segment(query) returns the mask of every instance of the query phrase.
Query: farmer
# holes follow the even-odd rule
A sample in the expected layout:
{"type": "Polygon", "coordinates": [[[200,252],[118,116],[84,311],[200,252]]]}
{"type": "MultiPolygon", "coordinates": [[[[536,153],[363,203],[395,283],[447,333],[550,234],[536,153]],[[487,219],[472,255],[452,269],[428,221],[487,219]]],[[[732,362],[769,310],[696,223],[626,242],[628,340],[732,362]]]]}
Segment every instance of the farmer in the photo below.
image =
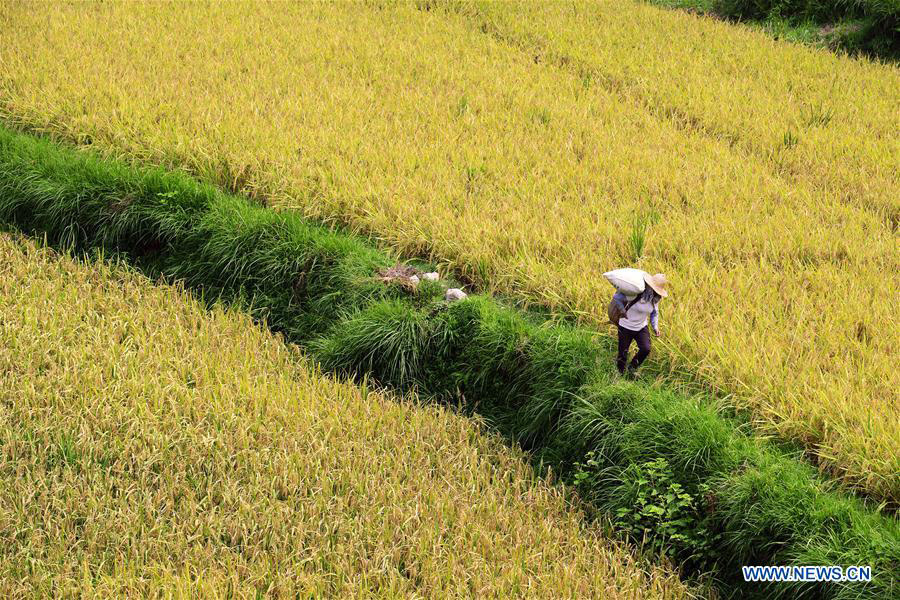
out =
{"type": "Polygon", "coordinates": [[[651,341],[648,324],[648,318],[656,336],[660,335],[658,320],[658,302],[669,295],[666,289],[667,281],[664,274],[659,273],[654,275],[644,274],[645,290],[638,296],[630,300],[622,292],[617,292],[613,297],[614,302],[618,305],[624,316],[618,320],[618,352],[616,362],[617,369],[621,374],[625,374],[628,351],[633,340],[637,342],[638,352],[633,358],[629,366],[629,371],[634,373],[651,352],[651,341]]]}

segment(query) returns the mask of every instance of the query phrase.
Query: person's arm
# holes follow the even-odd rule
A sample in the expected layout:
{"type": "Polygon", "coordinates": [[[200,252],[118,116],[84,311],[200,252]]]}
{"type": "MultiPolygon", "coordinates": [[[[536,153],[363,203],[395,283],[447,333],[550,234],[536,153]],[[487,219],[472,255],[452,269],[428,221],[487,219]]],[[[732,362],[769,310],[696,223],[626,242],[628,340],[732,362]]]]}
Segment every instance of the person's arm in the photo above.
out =
{"type": "Polygon", "coordinates": [[[657,336],[660,335],[658,323],[658,319],[659,315],[658,305],[654,305],[653,309],[650,315],[650,321],[652,328],[657,336]]]}
{"type": "Polygon", "coordinates": [[[622,293],[617,291],[613,296],[613,301],[620,310],[624,313],[625,311],[626,300],[626,296],[622,293]]]}

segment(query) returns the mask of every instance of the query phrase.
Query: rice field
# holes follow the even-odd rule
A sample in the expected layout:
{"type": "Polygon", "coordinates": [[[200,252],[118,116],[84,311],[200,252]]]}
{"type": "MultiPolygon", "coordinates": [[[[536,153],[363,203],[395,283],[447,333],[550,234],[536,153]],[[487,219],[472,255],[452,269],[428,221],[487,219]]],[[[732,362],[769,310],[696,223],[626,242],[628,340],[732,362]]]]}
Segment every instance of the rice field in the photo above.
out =
{"type": "Polygon", "coordinates": [[[437,258],[479,284],[602,323],[611,290],[600,273],[627,264],[670,275],[674,298],[663,305],[657,366],[677,378],[698,377],[721,392],[727,402],[751,409],[759,430],[803,443],[823,468],[878,498],[900,498],[900,400],[898,396],[897,237],[900,148],[899,69],[772,41],[766,35],[630,2],[401,4],[372,2],[362,5],[255,5],[3,4],[0,12],[0,116],[8,123],[47,132],[120,157],[175,166],[268,204],[365,231],[405,253],[437,258]]]}
{"type": "Polygon", "coordinates": [[[763,163],[790,183],[804,183],[823,196],[832,196],[876,215],[896,232],[900,217],[898,170],[900,155],[897,132],[900,127],[900,69],[874,62],[837,57],[828,52],[803,49],[715,19],[679,14],[679,36],[666,35],[659,10],[641,3],[632,6],[624,20],[617,2],[560,3],[496,3],[475,1],[455,4],[456,9],[486,25],[492,34],[597,80],[599,85],[615,88],[660,116],[669,118],[683,129],[727,141],[736,152],[763,163]]]}
{"type": "Polygon", "coordinates": [[[695,596],[669,570],[638,564],[625,547],[601,538],[565,500],[560,489],[540,480],[521,458],[471,420],[328,379],[311,369],[298,353],[238,312],[216,308],[210,312],[180,289],[159,285],[123,268],[102,263],[84,264],[4,234],[0,238],[0,595],[6,597],[388,597],[568,597],[681,599],[695,596]]]}
{"type": "Polygon", "coordinates": [[[837,490],[799,456],[757,437],[702,396],[685,394],[645,376],[630,382],[614,375],[612,341],[591,328],[545,321],[480,293],[448,304],[443,291],[456,282],[386,281],[388,272],[398,273],[397,259],[358,236],[300,219],[294,211],[276,211],[178,173],[156,168],[138,168],[82,150],[0,127],[0,222],[52,246],[91,256],[98,251],[111,253],[155,282],[174,281],[204,298],[232,305],[304,349],[320,368],[369,386],[370,382],[481,417],[490,428],[523,447],[591,505],[591,514],[611,518],[614,533],[655,554],[663,551],[688,578],[701,574],[726,595],[746,593],[768,599],[811,595],[836,600],[891,598],[900,555],[900,523],[889,507],[876,506],[837,490]],[[878,576],[864,587],[817,584],[759,586],[740,582],[740,565],[825,565],[867,563],[878,576]],[[663,506],[640,498],[648,483],[663,506]]]}

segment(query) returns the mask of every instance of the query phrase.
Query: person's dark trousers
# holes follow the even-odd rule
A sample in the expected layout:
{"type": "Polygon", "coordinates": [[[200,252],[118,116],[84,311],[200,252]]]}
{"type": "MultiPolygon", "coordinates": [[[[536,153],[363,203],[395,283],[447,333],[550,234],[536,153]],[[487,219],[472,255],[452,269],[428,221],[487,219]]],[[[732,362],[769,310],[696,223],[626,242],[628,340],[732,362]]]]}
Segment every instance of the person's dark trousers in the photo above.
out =
{"type": "Polygon", "coordinates": [[[636,341],[638,348],[638,352],[633,358],[629,367],[632,371],[638,368],[651,352],[651,341],[649,328],[645,327],[639,331],[632,331],[623,327],[618,324],[618,352],[616,360],[616,366],[620,373],[625,373],[628,351],[632,341],[636,341]]]}

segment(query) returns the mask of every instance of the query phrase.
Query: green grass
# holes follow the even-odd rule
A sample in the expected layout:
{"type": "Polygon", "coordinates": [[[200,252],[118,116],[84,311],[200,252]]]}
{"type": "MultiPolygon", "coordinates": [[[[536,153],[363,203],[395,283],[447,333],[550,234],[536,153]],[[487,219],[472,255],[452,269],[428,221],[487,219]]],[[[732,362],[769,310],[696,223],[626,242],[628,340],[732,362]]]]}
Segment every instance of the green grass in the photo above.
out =
{"type": "Polygon", "coordinates": [[[711,12],[715,4],[715,0],[648,0],[650,3],[662,6],[668,8],[687,10],[704,13],[711,12]]]}
{"type": "Polygon", "coordinates": [[[612,340],[588,329],[539,320],[482,295],[448,305],[437,286],[423,286],[416,291],[376,280],[377,270],[398,260],[355,237],[308,222],[289,212],[275,212],[179,175],[156,170],[140,170],[54,145],[48,141],[4,131],[0,133],[0,220],[56,244],[87,252],[97,248],[118,252],[151,275],[181,280],[207,298],[238,303],[293,341],[302,344],[329,370],[454,404],[477,414],[570,481],[590,452],[595,458],[596,486],[585,491],[606,512],[633,511],[633,495],[644,464],[662,460],[671,467],[671,480],[698,502],[685,517],[687,526],[711,531],[701,556],[676,552],[674,557],[710,569],[724,590],[757,597],[883,598],[894,592],[893,574],[900,570],[900,526],[894,516],[839,491],[800,459],[762,440],[748,437],[737,422],[717,414],[709,398],[677,392],[656,382],[623,382],[612,373],[612,340]],[[870,564],[876,575],[873,584],[850,586],[820,584],[749,586],[738,580],[742,564],[807,564],[814,558],[817,564],[870,564]]]}
{"type": "Polygon", "coordinates": [[[894,0],[828,0],[824,2],[788,0],[646,0],[652,4],[674,9],[686,10],[747,23],[759,27],[775,38],[855,54],[859,53],[888,60],[897,60],[900,56],[900,4],[894,0]]]}

